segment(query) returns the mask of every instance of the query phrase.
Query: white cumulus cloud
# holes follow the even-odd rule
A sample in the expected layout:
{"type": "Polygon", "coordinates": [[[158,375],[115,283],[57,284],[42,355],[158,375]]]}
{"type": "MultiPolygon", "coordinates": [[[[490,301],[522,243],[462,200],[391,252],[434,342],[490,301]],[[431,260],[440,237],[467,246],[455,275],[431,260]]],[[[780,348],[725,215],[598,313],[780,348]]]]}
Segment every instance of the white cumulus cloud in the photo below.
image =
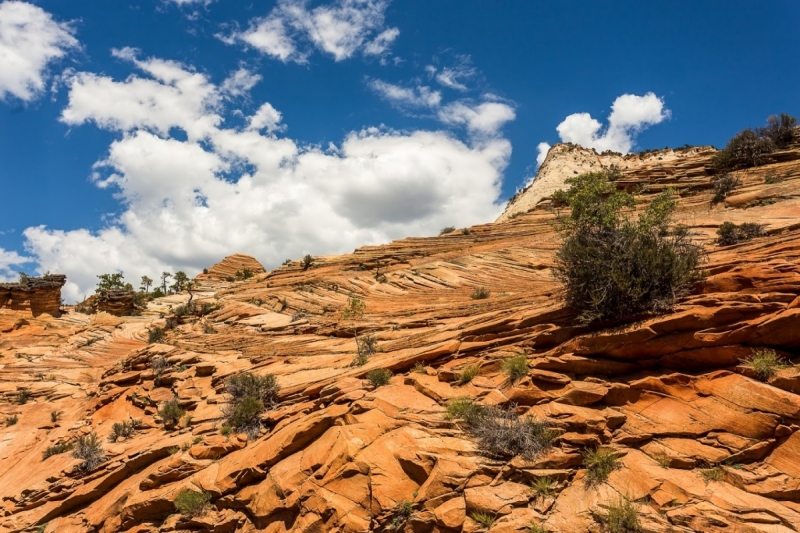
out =
{"type": "Polygon", "coordinates": [[[486,135],[491,136],[496,135],[504,124],[515,119],[516,114],[512,106],[499,102],[486,102],[476,105],[471,105],[463,101],[457,101],[443,107],[439,112],[439,119],[443,122],[449,124],[460,124],[465,125],[470,133],[478,135],[486,135]]]}
{"type": "Polygon", "coordinates": [[[0,2],[0,99],[5,99],[10,95],[24,101],[31,101],[41,94],[44,89],[48,72],[48,66],[54,61],[65,56],[71,50],[79,47],[79,43],[74,36],[74,30],[69,24],[55,21],[51,15],[39,7],[29,3],[16,1],[0,2]]]}
{"type": "Polygon", "coordinates": [[[231,74],[223,83],[221,87],[222,92],[234,97],[246,95],[262,78],[262,76],[254,73],[243,67],[231,73],[231,74]]]}
{"type": "Polygon", "coordinates": [[[434,91],[425,86],[419,86],[412,88],[405,87],[379,80],[370,80],[368,83],[369,87],[383,98],[394,105],[401,107],[436,107],[440,105],[442,97],[440,91],[434,91]]]}
{"type": "Polygon", "coordinates": [[[294,61],[303,64],[313,49],[329,54],[337,61],[348,59],[360,50],[364,55],[380,55],[385,53],[400,33],[398,28],[385,28],[385,11],[388,5],[387,0],[338,0],[309,9],[307,0],[279,0],[277,5],[264,17],[251,20],[247,30],[220,37],[225,42],[230,44],[241,41],[283,62],[294,61]]]}
{"type": "Polygon", "coordinates": [[[425,66],[429,75],[433,76],[438,83],[446,87],[460,91],[467,91],[468,87],[461,81],[473,78],[477,72],[475,68],[471,66],[471,58],[468,56],[459,56],[457,65],[450,67],[443,67],[440,71],[432,65],[425,66]]]}
{"type": "Polygon", "coordinates": [[[513,118],[513,112],[487,103],[450,110],[452,120],[470,131],[493,132],[465,143],[447,131],[396,131],[383,127],[350,132],[339,143],[324,149],[277,135],[283,126],[280,112],[265,101],[242,128],[226,127],[221,118],[228,103],[221,86],[186,65],[154,58],[140,60],[134,50],[116,52],[140,71],[120,80],[89,73],[76,73],[69,86],[69,101],[61,119],[72,125],[91,124],[118,133],[106,156],[95,165],[95,184],[113,190],[120,202],[120,214],[99,231],[30,227],[24,231],[27,252],[37,260],[40,269],[66,273],[70,278],[63,294],[71,301],[92,293],[97,274],[122,270],[127,281],[136,285],[141,276],[182,269],[191,275],[232,252],[250,253],[269,267],[305,254],[344,253],[364,244],[375,244],[410,235],[432,235],[445,225],[465,226],[494,219],[503,208],[498,203],[503,172],[510,158],[511,144],[497,132],[502,123],[513,118]],[[174,135],[176,127],[187,132],[187,137],[174,135]]]}
{"type": "Polygon", "coordinates": [[[17,281],[18,277],[18,273],[22,265],[33,261],[32,258],[19,255],[16,251],[8,251],[0,247],[0,282],[4,282],[17,281]]]}
{"type": "Polygon", "coordinates": [[[551,145],[545,142],[540,142],[537,146],[537,167],[541,166],[544,161],[551,146],[551,145]]]}
{"type": "Polygon", "coordinates": [[[613,104],[607,127],[603,128],[602,124],[588,113],[577,113],[567,116],[556,128],[562,142],[572,142],[588,148],[594,148],[601,151],[610,150],[627,154],[633,146],[638,133],[650,126],[657,124],[670,117],[670,111],[665,107],[664,100],[650,91],[643,96],[624,94],[616,99],[613,104]]]}

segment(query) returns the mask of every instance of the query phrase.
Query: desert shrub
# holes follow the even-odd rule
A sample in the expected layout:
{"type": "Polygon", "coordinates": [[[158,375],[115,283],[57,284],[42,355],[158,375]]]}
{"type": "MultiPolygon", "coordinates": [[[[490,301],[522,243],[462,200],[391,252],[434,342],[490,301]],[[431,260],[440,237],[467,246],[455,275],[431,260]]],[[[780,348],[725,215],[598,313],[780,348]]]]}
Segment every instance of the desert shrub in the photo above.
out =
{"type": "Polygon", "coordinates": [[[176,399],[174,399],[163,403],[159,411],[159,415],[163,420],[165,427],[174,427],[185,414],[185,412],[179,405],[176,399]]]}
{"type": "Polygon", "coordinates": [[[720,171],[757,166],[763,162],[765,157],[776,149],[776,145],[769,136],[765,135],[759,130],[749,128],[741,131],[729,140],[725,148],[713,156],[711,162],[713,167],[720,171]]]}
{"type": "Polygon", "coordinates": [[[586,476],[586,480],[588,484],[594,484],[604,482],[608,479],[609,475],[620,466],[617,453],[613,449],[597,447],[599,448],[584,450],[583,455],[584,465],[587,469],[586,476]]]}
{"type": "Polygon", "coordinates": [[[117,422],[112,425],[112,430],[109,436],[109,442],[116,442],[119,438],[128,439],[134,434],[139,424],[136,420],[117,422]]]}
{"type": "Polygon", "coordinates": [[[377,352],[377,339],[374,335],[368,334],[367,334],[356,337],[357,351],[356,355],[351,363],[351,366],[364,366],[368,361],[370,356],[377,352]]]}
{"type": "Polygon", "coordinates": [[[210,494],[203,492],[198,492],[187,489],[180,492],[173,504],[180,514],[185,516],[194,517],[201,515],[209,505],[210,501],[210,494]]]}
{"type": "Polygon", "coordinates": [[[60,419],[62,415],[62,411],[51,411],[50,417],[52,423],[57,423],[60,419]]]}
{"type": "Polygon", "coordinates": [[[228,424],[224,424],[219,428],[219,433],[224,436],[229,436],[232,431],[232,427],[228,424]]]}
{"type": "Polygon", "coordinates": [[[503,361],[502,368],[503,372],[507,375],[511,382],[515,382],[528,375],[528,365],[526,356],[523,354],[519,354],[503,361]]]}
{"type": "Polygon", "coordinates": [[[478,375],[480,371],[480,366],[477,364],[472,364],[467,366],[462,370],[456,374],[456,381],[461,384],[464,385],[472,381],[472,379],[478,375]]]}
{"type": "Polygon", "coordinates": [[[703,258],[702,248],[693,243],[685,226],[670,227],[671,218],[676,206],[674,195],[668,190],[656,196],[638,217],[622,213],[635,205],[634,196],[616,191],[605,172],[594,172],[566,179],[571,189],[556,192],[553,198],[559,198],[571,207],[571,215],[559,217],[559,228],[563,241],[556,255],[554,273],[563,286],[566,303],[579,312],[578,321],[584,323],[605,319],[619,319],[643,312],[662,312],[671,308],[677,297],[682,296],[701,275],[698,268],[703,258]]]}
{"type": "Polygon", "coordinates": [[[425,374],[427,373],[427,369],[424,363],[420,362],[416,362],[412,369],[412,372],[416,373],[425,374]]]}
{"type": "Polygon", "coordinates": [[[203,333],[206,334],[213,334],[217,333],[216,329],[210,324],[206,323],[204,324],[203,325],[203,333]]]}
{"type": "Polygon", "coordinates": [[[236,280],[237,279],[233,276],[228,276],[224,279],[228,282],[235,282],[236,280]]]}
{"type": "Polygon", "coordinates": [[[751,355],[741,361],[742,363],[753,371],[758,379],[766,382],[780,370],[790,366],[789,362],[779,356],[773,349],[757,349],[752,351],[751,355]]]}
{"type": "Polygon", "coordinates": [[[439,233],[440,236],[453,232],[454,232],[456,228],[453,226],[449,226],[442,228],[439,233]]]}
{"type": "Polygon", "coordinates": [[[479,512],[473,512],[470,516],[473,520],[488,529],[491,528],[496,520],[496,516],[487,513],[479,512]]]}
{"type": "Polygon", "coordinates": [[[485,406],[481,405],[466,397],[460,397],[450,400],[446,405],[446,411],[445,418],[449,420],[457,419],[461,419],[469,426],[474,425],[484,414],[485,406]]]}
{"type": "Polygon", "coordinates": [[[535,523],[531,522],[528,527],[527,529],[528,533],[549,533],[549,531],[545,527],[540,524],[535,523]]]}
{"type": "Polygon", "coordinates": [[[470,424],[469,431],[477,440],[479,449],[490,456],[510,458],[518,455],[527,460],[533,459],[539,454],[551,447],[556,434],[546,421],[541,421],[531,416],[520,417],[513,408],[485,407],[482,413],[474,423],[470,424]]]}
{"type": "Polygon", "coordinates": [[[165,339],[165,329],[160,327],[154,327],[148,330],[148,343],[152,344],[155,343],[163,343],[165,339]]]}
{"type": "Polygon", "coordinates": [[[740,180],[731,174],[725,173],[714,179],[713,184],[714,196],[712,197],[711,204],[715,205],[724,201],[733,190],[740,185],[740,180]]]}
{"type": "Polygon", "coordinates": [[[82,460],[78,467],[84,471],[89,471],[93,470],[106,459],[100,438],[93,432],[88,434],[80,436],[75,442],[72,457],[82,460]]]}
{"type": "Polygon", "coordinates": [[[273,407],[277,404],[280,387],[275,376],[271,374],[259,376],[246,372],[241,374],[230,377],[226,384],[226,391],[230,397],[228,403],[223,409],[228,425],[253,437],[258,434],[262,426],[260,416],[265,410],[273,407]]]}
{"type": "Polygon", "coordinates": [[[390,530],[398,530],[404,522],[406,522],[413,512],[413,503],[407,500],[402,500],[396,507],[394,517],[389,527],[390,530]]]}
{"type": "Polygon", "coordinates": [[[762,135],[768,137],[777,148],[782,149],[788,147],[796,138],[795,128],[797,124],[797,118],[781,112],[781,116],[773,115],[767,118],[767,127],[762,129],[762,135]]]}
{"type": "Polygon", "coordinates": [[[313,264],[313,258],[310,254],[306,254],[303,258],[301,263],[302,265],[302,270],[305,271],[309,269],[313,264]]]}
{"type": "Polygon", "coordinates": [[[32,397],[31,391],[23,387],[18,393],[16,399],[16,403],[20,405],[26,404],[32,397]]]}
{"type": "Polygon", "coordinates": [[[60,443],[47,447],[43,452],[42,461],[52,456],[64,453],[68,451],[71,451],[74,447],[72,443],[60,443]]]}
{"type": "Polygon", "coordinates": [[[390,382],[392,376],[392,372],[387,369],[379,368],[381,369],[374,369],[367,372],[366,377],[369,382],[376,388],[387,384],[390,382]]]}
{"type": "Polygon", "coordinates": [[[549,477],[538,477],[531,485],[531,487],[538,497],[546,498],[555,495],[556,482],[549,477]]]}
{"type": "Polygon", "coordinates": [[[606,509],[605,513],[593,513],[596,519],[603,524],[609,533],[633,533],[643,531],[639,519],[639,506],[627,498],[620,495],[617,500],[605,505],[606,509]]]}
{"type": "Polygon", "coordinates": [[[720,466],[716,466],[700,470],[700,473],[703,478],[705,482],[716,481],[720,481],[724,478],[725,472],[724,468],[720,466]]]}
{"type": "Polygon", "coordinates": [[[6,427],[9,427],[17,424],[18,420],[18,416],[17,414],[6,417],[4,421],[6,427]]]}
{"type": "Polygon", "coordinates": [[[471,299],[485,299],[489,298],[491,294],[490,290],[484,287],[476,287],[471,294],[471,299]]]}
{"type": "Polygon", "coordinates": [[[718,244],[722,246],[732,245],[741,242],[765,235],[763,226],[757,223],[748,222],[737,225],[731,222],[727,221],[721,224],[717,231],[718,239],[718,244]]]}
{"type": "Polygon", "coordinates": [[[171,366],[167,359],[163,356],[158,355],[152,357],[150,361],[151,368],[156,375],[160,376],[171,366]]]}

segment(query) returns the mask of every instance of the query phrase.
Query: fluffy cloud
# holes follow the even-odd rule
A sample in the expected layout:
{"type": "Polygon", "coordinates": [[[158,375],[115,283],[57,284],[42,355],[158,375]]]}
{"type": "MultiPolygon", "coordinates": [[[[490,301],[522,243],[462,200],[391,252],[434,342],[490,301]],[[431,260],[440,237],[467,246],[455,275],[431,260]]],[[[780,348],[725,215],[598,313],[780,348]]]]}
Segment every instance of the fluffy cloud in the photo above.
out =
{"type": "Polygon", "coordinates": [[[500,123],[514,117],[485,104],[451,110],[455,127],[496,133],[472,142],[463,142],[447,131],[400,132],[381,127],[351,132],[337,145],[324,149],[277,136],[282,126],[280,113],[269,103],[262,104],[243,128],[226,127],[220,117],[228,103],[220,86],[187,66],[158,59],[139,60],[134,51],[120,51],[116,54],[142,71],[123,80],[85,73],[76,74],[70,84],[69,102],[61,118],[71,125],[90,123],[119,133],[104,159],[96,164],[94,179],[98,186],[114,189],[121,203],[121,214],[105,228],[97,232],[34,227],[25,230],[26,248],[43,270],[65,272],[70,278],[64,296],[72,301],[90,293],[100,272],[123,271],[127,280],[136,284],[140,276],[181,269],[191,274],[229,254],[241,251],[255,256],[269,268],[305,254],[342,253],[367,243],[380,243],[410,235],[432,235],[445,225],[465,226],[493,219],[499,214],[500,182],[511,153],[510,142],[496,134],[500,123]],[[174,135],[176,128],[186,132],[186,137],[174,135]]]}
{"type": "Polygon", "coordinates": [[[608,126],[604,130],[600,122],[591,117],[589,113],[577,113],[567,116],[556,128],[560,138],[564,142],[572,142],[588,148],[594,148],[601,151],[608,150],[624,153],[629,153],[634,143],[636,135],[649,126],[657,124],[670,117],[670,111],[665,108],[663,99],[650,92],[642,96],[625,94],[617,98],[612,105],[612,111],[608,118],[608,126]]]}
{"type": "Polygon", "coordinates": [[[31,258],[19,255],[17,252],[11,251],[7,251],[0,247],[0,282],[16,281],[18,278],[18,272],[21,265],[32,262],[31,258]]]}
{"type": "Polygon", "coordinates": [[[51,15],[37,6],[28,3],[15,1],[0,2],[0,99],[5,99],[10,95],[25,101],[33,100],[42,92],[45,86],[48,65],[55,60],[64,57],[70,49],[78,48],[79,44],[74,36],[74,31],[69,24],[56,22],[51,15]]]}
{"type": "Polygon", "coordinates": [[[472,105],[462,101],[457,101],[443,107],[439,112],[439,118],[443,123],[458,125],[465,125],[471,134],[482,136],[496,136],[502,126],[515,118],[515,111],[510,105],[499,102],[486,102],[476,105],[472,105]]]}
{"type": "Polygon", "coordinates": [[[537,146],[537,167],[541,166],[544,161],[551,146],[551,145],[545,142],[540,142],[537,146]]]}
{"type": "Polygon", "coordinates": [[[263,77],[253,73],[245,68],[240,68],[232,73],[223,83],[221,87],[222,92],[234,97],[246,95],[263,77]]]}
{"type": "Polygon", "coordinates": [[[385,12],[388,2],[384,0],[338,0],[332,4],[322,5],[309,9],[307,0],[279,0],[277,5],[267,16],[252,20],[247,30],[220,37],[228,44],[241,41],[283,62],[294,61],[300,63],[306,62],[312,48],[331,55],[337,61],[348,59],[360,50],[364,55],[380,55],[385,53],[400,33],[397,28],[384,28],[385,12]]]}
{"type": "Polygon", "coordinates": [[[393,84],[380,80],[369,80],[368,86],[386,100],[395,105],[402,108],[407,107],[436,107],[440,105],[441,101],[441,93],[437,91],[432,91],[429,87],[423,86],[418,86],[414,88],[408,88],[393,84]]]}
{"type": "Polygon", "coordinates": [[[445,67],[440,70],[431,65],[426,66],[426,70],[430,76],[434,77],[437,82],[446,87],[460,91],[465,91],[469,88],[460,80],[467,80],[472,78],[476,75],[476,71],[471,65],[471,60],[469,56],[462,56],[458,58],[458,64],[452,67],[445,67]]]}

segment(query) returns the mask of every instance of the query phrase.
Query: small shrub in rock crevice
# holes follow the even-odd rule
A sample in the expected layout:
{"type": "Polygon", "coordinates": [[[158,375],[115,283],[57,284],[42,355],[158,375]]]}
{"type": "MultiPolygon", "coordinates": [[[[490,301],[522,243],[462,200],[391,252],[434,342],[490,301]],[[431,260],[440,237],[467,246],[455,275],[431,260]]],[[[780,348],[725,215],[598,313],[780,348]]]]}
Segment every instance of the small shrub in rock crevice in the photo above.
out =
{"type": "Polygon", "coordinates": [[[26,389],[21,389],[17,395],[16,402],[19,405],[23,405],[27,403],[32,397],[30,390],[26,389]]]}
{"type": "Polygon", "coordinates": [[[159,411],[159,415],[163,420],[165,427],[170,428],[175,426],[181,418],[185,415],[185,411],[180,407],[176,399],[174,399],[163,403],[159,411]]]}
{"type": "Polygon", "coordinates": [[[74,446],[72,443],[60,443],[47,447],[43,452],[43,460],[55,455],[61,454],[72,450],[74,446]]]}
{"type": "Polygon", "coordinates": [[[8,427],[9,427],[17,424],[18,420],[18,415],[15,414],[8,417],[6,417],[4,422],[7,428],[8,427]]]}
{"type": "Polygon", "coordinates": [[[471,294],[471,298],[476,300],[481,299],[486,299],[490,297],[491,291],[485,287],[476,287],[471,294]]]}
{"type": "Polygon", "coordinates": [[[163,343],[165,339],[165,329],[160,327],[154,327],[148,330],[148,343],[152,344],[155,343],[163,343]]]}
{"type": "Polygon", "coordinates": [[[355,337],[357,348],[357,353],[352,362],[351,361],[351,366],[363,366],[369,361],[369,357],[377,353],[377,339],[374,335],[368,334],[355,337]]]}
{"type": "Polygon", "coordinates": [[[639,518],[639,506],[628,498],[620,495],[616,500],[605,505],[605,512],[592,511],[596,521],[603,524],[609,533],[634,533],[642,531],[642,529],[639,518]]]}
{"type": "Polygon", "coordinates": [[[724,201],[731,192],[741,184],[740,180],[736,177],[730,174],[725,173],[716,178],[713,182],[714,196],[712,197],[711,204],[715,205],[724,201]]]}
{"type": "Polygon", "coordinates": [[[773,349],[757,349],[752,351],[751,355],[741,361],[746,367],[751,369],[759,380],[765,382],[775,375],[778,371],[791,366],[789,362],[780,356],[773,349]]]}
{"type": "Polygon", "coordinates": [[[374,369],[369,371],[366,375],[367,380],[375,387],[377,388],[387,384],[390,382],[392,376],[392,372],[387,369],[382,368],[378,369],[374,369]]]}
{"type": "Polygon", "coordinates": [[[605,482],[613,471],[620,467],[618,455],[615,450],[607,448],[596,448],[583,451],[584,465],[587,469],[586,476],[586,482],[590,485],[605,482]]]}
{"type": "Polygon", "coordinates": [[[472,364],[467,366],[462,370],[455,375],[456,380],[459,384],[464,385],[472,381],[479,374],[480,370],[480,366],[477,364],[472,364]]]}
{"type": "Polygon", "coordinates": [[[765,235],[763,226],[757,223],[743,223],[739,225],[726,221],[721,224],[717,231],[719,245],[724,246],[736,244],[740,242],[746,241],[765,235]]]}
{"type": "Polygon", "coordinates": [[[724,478],[725,472],[724,468],[720,466],[713,467],[700,470],[700,473],[703,478],[705,482],[716,481],[720,481],[724,478]]]}
{"type": "Polygon", "coordinates": [[[479,512],[473,512],[470,516],[473,520],[489,530],[492,527],[496,520],[496,516],[487,513],[479,512]]]}
{"type": "Polygon", "coordinates": [[[182,516],[195,517],[201,515],[208,507],[211,499],[210,494],[203,492],[199,492],[187,489],[180,492],[174,502],[175,507],[182,516]]]}
{"type": "Polygon", "coordinates": [[[258,434],[262,426],[260,416],[265,410],[273,408],[277,404],[280,387],[275,376],[271,374],[260,376],[247,372],[230,377],[226,384],[226,391],[229,396],[229,401],[223,409],[227,424],[238,431],[242,431],[248,434],[251,438],[258,434]]]}
{"type": "Polygon", "coordinates": [[[93,470],[106,459],[101,441],[95,432],[84,435],[82,435],[74,442],[73,456],[82,461],[79,465],[80,469],[86,472],[93,470]]]}
{"type": "Polygon", "coordinates": [[[556,482],[552,478],[548,477],[538,477],[535,481],[531,483],[532,490],[536,493],[537,497],[546,498],[555,495],[556,482]]]}
{"type": "Polygon", "coordinates": [[[508,377],[512,383],[520,380],[528,374],[528,365],[526,356],[523,354],[519,354],[503,361],[502,368],[503,371],[508,377]]]}
{"type": "Polygon", "coordinates": [[[140,421],[132,419],[128,421],[117,422],[112,425],[112,430],[109,436],[109,442],[115,442],[120,438],[127,439],[132,436],[140,425],[140,421]]]}
{"type": "Polygon", "coordinates": [[[487,456],[509,458],[519,456],[526,460],[530,460],[549,449],[557,435],[548,422],[539,420],[531,416],[521,417],[513,407],[503,408],[478,404],[467,398],[457,398],[448,402],[446,418],[459,419],[465,423],[465,431],[477,440],[478,449],[487,456]]]}

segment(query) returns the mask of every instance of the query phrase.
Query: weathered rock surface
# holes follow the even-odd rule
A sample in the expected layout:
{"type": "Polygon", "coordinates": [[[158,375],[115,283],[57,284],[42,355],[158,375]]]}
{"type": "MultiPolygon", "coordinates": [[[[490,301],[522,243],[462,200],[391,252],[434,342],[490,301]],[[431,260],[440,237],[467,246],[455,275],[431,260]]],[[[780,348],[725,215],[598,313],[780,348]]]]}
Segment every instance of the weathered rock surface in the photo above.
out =
{"type": "Polygon", "coordinates": [[[18,283],[0,283],[0,310],[16,311],[28,315],[37,316],[43,313],[58,316],[60,312],[61,294],[61,289],[66,282],[66,275],[48,275],[41,278],[29,277],[24,284],[18,283]]]}
{"type": "Polygon", "coordinates": [[[232,277],[235,277],[237,272],[243,272],[246,268],[254,275],[264,274],[266,271],[262,265],[254,258],[248,255],[242,254],[235,254],[225,258],[218,263],[208,268],[206,272],[197,275],[197,279],[202,280],[225,280],[232,277]]]}
{"type": "Polygon", "coordinates": [[[222,261],[227,266],[202,277],[194,301],[217,304],[215,310],[169,330],[164,344],[146,344],[148,326],[164,324],[158,313],[189,298],[183,294],[154,301],[142,316],[118,318],[107,314],[32,317],[0,336],[0,421],[16,415],[18,423],[0,428],[0,531],[94,532],[210,531],[241,532],[401,531],[420,532],[484,531],[478,512],[494,518],[491,532],[527,531],[532,522],[552,532],[602,532],[600,517],[621,495],[635,500],[643,532],[790,532],[800,530],[800,374],[792,365],[761,383],[741,361],[755,349],[770,348],[792,361],[800,352],[800,161],[789,157],[739,174],[743,184],[722,204],[710,208],[711,178],[702,170],[710,155],[704,148],[676,158],[652,159],[650,166],[624,169],[620,186],[637,188],[643,205],[667,184],[681,195],[678,216],[706,247],[708,278],[669,313],[593,330],[576,326],[573,313],[560,305],[550,269],[558,240],[552,225],[555,214],[543,206],[505,221],[433,238],[410,238],[340,256],[316,257],[310,270],[292,263],[242,283],[223,282],[246,264],[242,259],[222,261]],[[553,450],[529,460],[488,457],[457,421],[445,418],[447,401],[464,396],[489,405],[516,404],[518,411],[547,421],[560,433],[553,450]],[[226,378],[241,371],[276,375],[282,388],[279,406],[263,415],[264,431],[255,437],[221,433],[226,378]],[[69,452],[42,459],[43,450],[91,431],[103,437],[106,460],[91,472],[81,473],[69,452]],[[714,243],[716,228],[725,220],[764,223],[767,236],[723,248],[714,243]],[[589,484],[582,452],[600,446],[615,449],[620,463],[605,482],[589,484]],[[184,489],[207,492],[211,505],[197,518],[175,514],[174,499],[184,489]],[[375,335],[379,349],[364,366],[352,367],[356,332],[375,335]],[[157,407],[174,398],[191,417],[165,430],[157,407]],[[529,374],[513,384],[502,371],[502,360],[521,354],[528,360],[529,374]],[[357,321],[340,318],[350,296],[363,298],[367,312],[357,321]],[[140,420],[133,436],[108,441],[114,421],[140,420]],[[395,372],[389,384],[375,388],[364,376],[377,367],[395,372]],[[530,485],[543,478],[552,479],[552,494],[540,497],[530,485]],[[466,367],[478,367],[478,375],[465,384],[458,378],[466,367]],[[489,288],[490,298],[471,299],[475,287],[489,288]],[[781,176],[780,186],[764,184],[766,174],[781,176]]]}

